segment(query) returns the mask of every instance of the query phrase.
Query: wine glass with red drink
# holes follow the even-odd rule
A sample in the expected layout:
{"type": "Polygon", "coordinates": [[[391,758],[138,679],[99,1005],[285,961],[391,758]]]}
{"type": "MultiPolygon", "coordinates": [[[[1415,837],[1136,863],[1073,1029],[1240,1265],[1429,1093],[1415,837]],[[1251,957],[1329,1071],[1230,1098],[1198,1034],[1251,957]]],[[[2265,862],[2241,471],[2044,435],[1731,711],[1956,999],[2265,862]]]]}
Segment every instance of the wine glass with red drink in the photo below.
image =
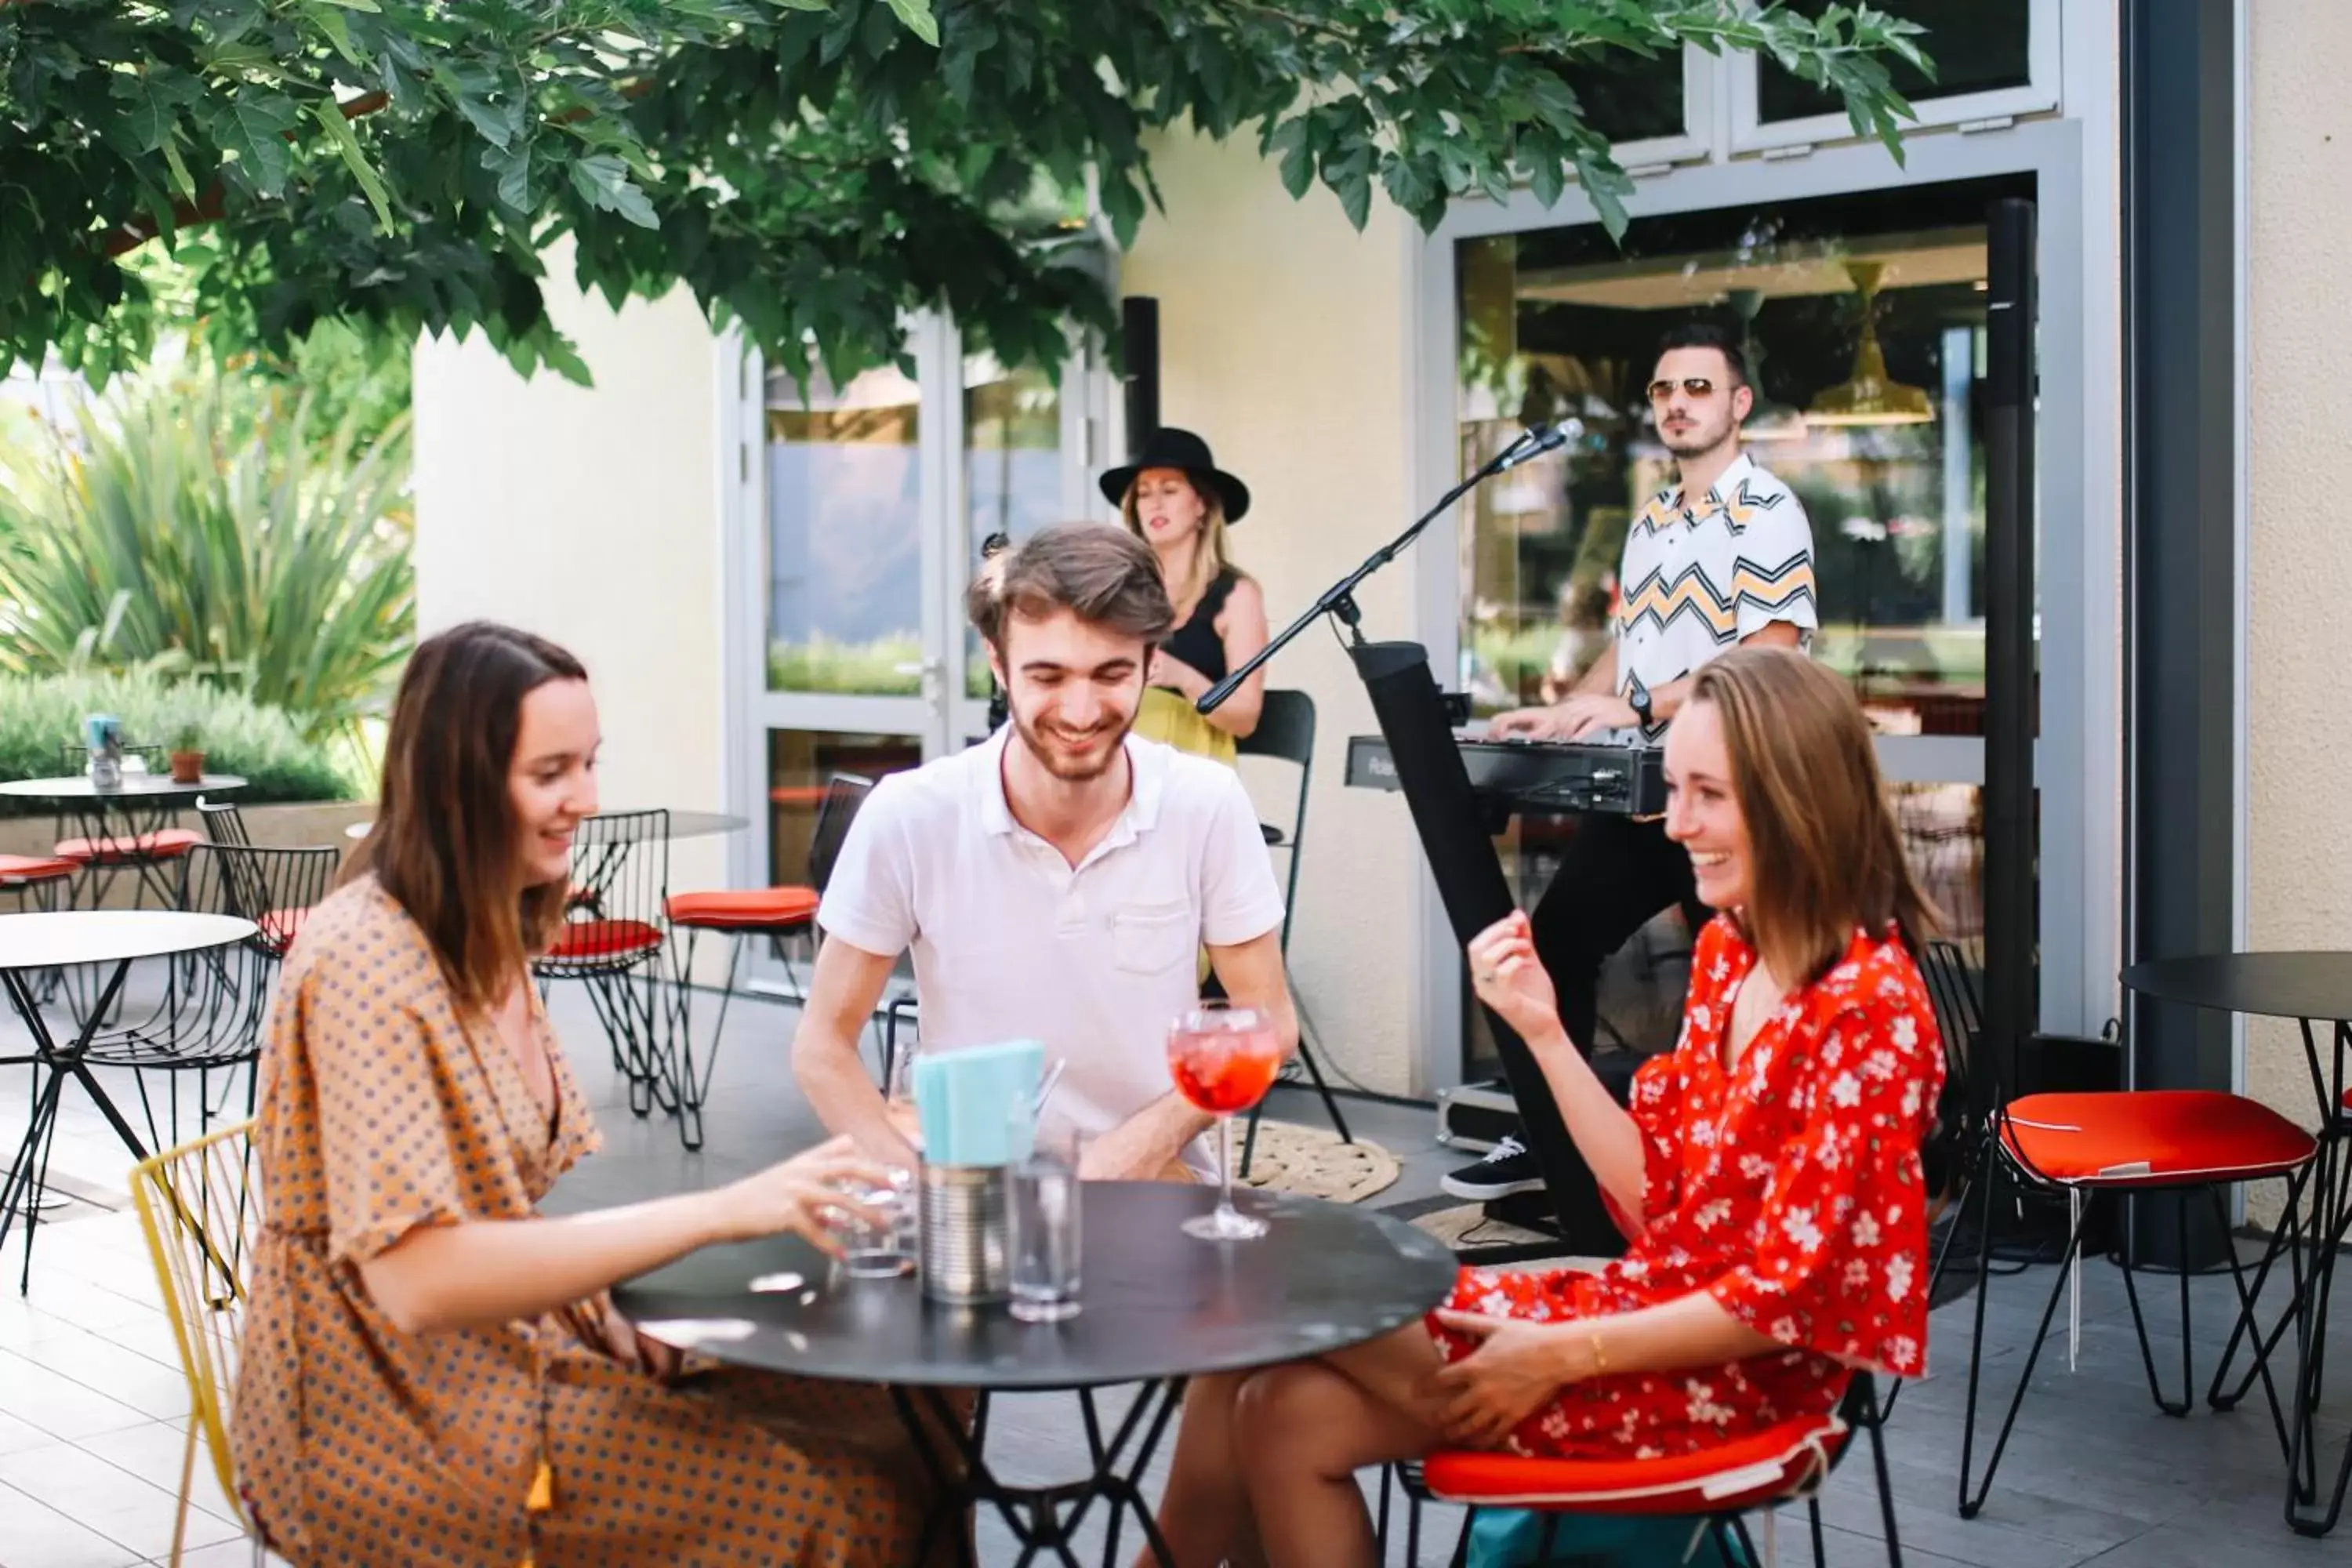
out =
{"type": "Polygon", "coordinates": [[[1240,1213],[1233,1205],[1233,1115],[1255,1105],[1274,1083],[1284,1055],[1272,1017],[1261,1009],[1210,1001],[1181,1016],[1170,1030],[1168,1050],[1171,1076],[1180,1093],[1195,1108],[1218,1117],[1223,1190],[1215,1211],[1184,1221],[1183,1231],[1202,1240],[1242,1240],[1264,1237],[1268,1227],[1264,1220],[1240,1213]]]}

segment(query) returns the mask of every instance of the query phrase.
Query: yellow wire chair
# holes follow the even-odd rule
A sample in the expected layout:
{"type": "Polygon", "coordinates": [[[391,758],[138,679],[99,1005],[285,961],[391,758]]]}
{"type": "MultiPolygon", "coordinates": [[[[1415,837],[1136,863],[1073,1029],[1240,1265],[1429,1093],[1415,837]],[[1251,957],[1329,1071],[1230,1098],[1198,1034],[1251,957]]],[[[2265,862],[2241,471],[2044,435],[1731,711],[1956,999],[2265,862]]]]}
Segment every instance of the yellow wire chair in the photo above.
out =
{"type": "Polygon", "coordinates": [[[131,1185],[191,1391],[192,1405],[170,1563],[181,1563],[198,1439],[208,1447],[222,1492],[231,1502],[253,1545],[256,1564],[264,1559],[259,1531],[245,1510],[235,1479],[226,1432],[247,1291],[244,1272],[259,1225],[259,1195],[250,1181],[252,1121],[219,1130],[160,1153],[134,1166],[131,1185]]]}

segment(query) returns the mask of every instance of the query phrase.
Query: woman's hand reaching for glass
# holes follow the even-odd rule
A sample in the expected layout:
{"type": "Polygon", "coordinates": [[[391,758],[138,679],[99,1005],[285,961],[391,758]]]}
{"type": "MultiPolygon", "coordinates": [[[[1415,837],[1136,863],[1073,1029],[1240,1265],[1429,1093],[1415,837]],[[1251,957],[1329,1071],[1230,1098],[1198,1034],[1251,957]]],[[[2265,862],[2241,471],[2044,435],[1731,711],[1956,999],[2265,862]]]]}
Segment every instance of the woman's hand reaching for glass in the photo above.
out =
{"type": "Polygon", "coordinates": [[[1473,939],[1466,949],[1472,981],[1477,996],[1533,1047],[1560,1031],[1556,988],[1534,950],[1530,922],[1525,911],[1516,910],[1473,939]]]}
{"type": "Polygon", "coordinates": [[[885,1165],[862,1154],[852,1139],[845,1134],[714,1191],[719,1240],[751,1240],[788,1232],[810,1241],[829,1254],[839,1255],[843,1246],[837,1232],[846,1219],[877,1226],[887,1225],[889,1215],[854,1194],[886,1190],[891,1182],[885,1165]]]}

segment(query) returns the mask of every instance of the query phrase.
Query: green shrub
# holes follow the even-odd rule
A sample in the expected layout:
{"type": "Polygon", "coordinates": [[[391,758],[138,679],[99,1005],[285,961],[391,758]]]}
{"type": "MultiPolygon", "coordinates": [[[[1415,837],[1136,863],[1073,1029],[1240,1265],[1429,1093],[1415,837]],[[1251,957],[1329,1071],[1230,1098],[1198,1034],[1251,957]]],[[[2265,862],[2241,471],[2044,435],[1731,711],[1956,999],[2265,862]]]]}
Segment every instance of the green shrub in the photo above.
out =
{"type": "MultiPolygon", "coordinates": [[[[239,694],[194,683],[168,683],[152,675],[87,674],[34,679],[0,675],[0,780],[57,776],[65,771],[61,745],[80,741],[87,714],[109,712],[121,720],[126,738],[133,742],[168,745],[189,726],[200,733],[207,772],[242,775],[249,784],[233,797],[244,805],[357,799],[373,792],[339,766],[330,743],[305,739],[289,715],[256,705],[239,694]]],[[[44,803],[0,798],[0,815],[44,815],[51,809],[44,803]]]]}
{"type": "Polygon", "coordinates": [[[264,379],[197,364],[126,381],[105,403],[89,407],[74,430],[0,440],[0,673],[40,677],[96,669],[178,674],[289,712],[305,735],[351,737],[382,705],[414,638],[408,424],[400,415],[362,445],[356,419],[323,440],[313,436],[312,404],[264,379]]]}

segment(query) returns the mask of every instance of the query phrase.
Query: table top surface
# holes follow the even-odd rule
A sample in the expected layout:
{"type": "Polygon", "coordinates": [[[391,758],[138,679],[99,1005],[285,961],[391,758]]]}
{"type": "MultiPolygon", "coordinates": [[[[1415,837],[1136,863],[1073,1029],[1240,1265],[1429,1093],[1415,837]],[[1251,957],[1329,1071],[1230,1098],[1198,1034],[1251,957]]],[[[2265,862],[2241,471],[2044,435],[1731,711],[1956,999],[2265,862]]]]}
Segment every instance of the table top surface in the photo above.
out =
{"type": "Polygon", "coordinates": [[[241,776],[206,773],[194,784],[175,783],[167,773],[125,773],[119,787],[100,790],[87,774],[0,782],[0,795],[55,800],[110,799],[186,795],[208,792],[227,792],[244,788],[248,781],[241,776]]]}
{"type": "Polygon", "coordinates": [[[2352,951],[2301,951],[2239,952],[2148,961],[2126,968],[2122,977],[2126,987],[2156,1000],[2231,1013],[2319,1020],[2352,1020],[2352,951]]]}
{"type": "Polygon", "coordinates": [[[1236,1205],[1269,1219],[1269,1234],[1255,1241],[1214,1244],[1183,1235],[1181,1221],[1214,1206],[1216,1189],[1181,1184],[1092,1182],[1084,1187],[1081,1312],[1060,1324],[1023,1324],[1003,1306],[961,1308],[928,1301],[915,1276],[873,1281],[835,1277],[824,1255],[794,1237],[707,1249],[614,1289],[619,1310],[652,1336],[743,1366],[838,1380],[1013,1391],[1066,1389],[1267,1366],[1364,1342],[1418,1319],[1445,1298],[1457,1277],[1454,1255],[1435,1238],[1397,1219],[1355,1207],[1288,1194],[1241,1192],[1236,1205]]]}
{"type": "Polygon", "coordinates": [[[202,951],[237,943],[257,933],[255,923],[238,917],[167,910],[73,910],[0,915],[0,969],[35,969],[73,964],[110,963],[202,951]]]}
{"type": "MultiPolygon", "coordinates": [[[[688,810],[669,813],[669,833],[672,840],[730,834],[747,829],[751,825],[747,818],[728,814],[688,810]]],[[[345,837],[355,840],[365,838],[374,826],[371,820],[352,823],[344,830],[345,837]]]]}

